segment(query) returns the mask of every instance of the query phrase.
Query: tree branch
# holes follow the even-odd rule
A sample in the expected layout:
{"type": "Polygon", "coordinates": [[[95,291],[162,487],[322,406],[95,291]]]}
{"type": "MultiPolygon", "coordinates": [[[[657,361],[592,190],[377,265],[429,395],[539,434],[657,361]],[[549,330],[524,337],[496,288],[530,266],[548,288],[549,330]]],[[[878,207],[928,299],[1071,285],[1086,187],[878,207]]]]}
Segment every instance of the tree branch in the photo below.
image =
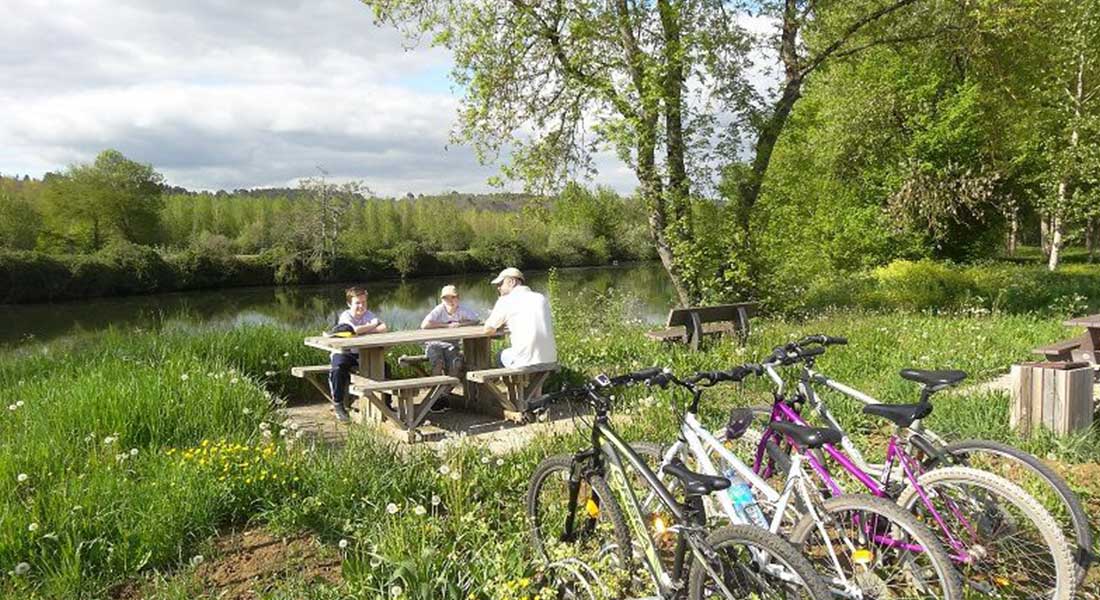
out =
{"type": "Polygon", "coordinates": [[[920,0],[898,0],[893,3],[883,7],[864,16],[853,23],[832,43],[808,61],[808,66],[800,73],[803,78],[817,68],[826,60],[835,53],[843,46],[856,34],[866,26],[904,7],[919,1],[920,0]]]}

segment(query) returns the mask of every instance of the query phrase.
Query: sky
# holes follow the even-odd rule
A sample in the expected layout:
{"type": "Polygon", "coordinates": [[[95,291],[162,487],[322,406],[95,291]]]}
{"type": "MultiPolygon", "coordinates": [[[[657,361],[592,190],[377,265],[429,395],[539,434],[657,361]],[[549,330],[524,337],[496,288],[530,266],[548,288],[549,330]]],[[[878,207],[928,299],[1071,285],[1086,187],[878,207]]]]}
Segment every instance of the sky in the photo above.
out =
{"type": "MultiPolygon", "coordinates": [[[[378,195],[489,191],[486,181],[498,167],[479,165],[470,148],[447,143],[460,99],[447,77],[452,62],[447,51],[421,46],[413,48],[395,29],[373,25],[371,10],[355,0],[272,0],[241,2],[218,0],[5,0],[0,36],[0,174],[38,176],[77,163],[90,162],[102,149],[115,148],[132,160],[153,165],[171,184],[199,190],[289,186],[324,169],[333,180],[361,180],[378,195]]],[[[631,171],[610,154],[598,155],[596,182],[628,194],[638,184],[631,171]]]]}

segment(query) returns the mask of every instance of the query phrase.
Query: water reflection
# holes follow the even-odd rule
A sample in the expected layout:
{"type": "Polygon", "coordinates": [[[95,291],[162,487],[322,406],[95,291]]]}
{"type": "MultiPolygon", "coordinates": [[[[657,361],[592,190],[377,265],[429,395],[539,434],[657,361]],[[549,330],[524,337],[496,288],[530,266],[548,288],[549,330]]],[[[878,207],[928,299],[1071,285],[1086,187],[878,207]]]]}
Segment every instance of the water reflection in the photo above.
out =
{"type": "MultiPolygon", "coordinates": [[[[230,328],[244,324],[274,324],[297,327],[326,327],[344,307],[343,285],[249,288],[102,299],[48,304],[0,305],[0,345],[9,346],[34,340],[43,341],[74,333],[104,329],[109,326],[151,328],[169,320],[208,326],[230,328]]],[[[416,328],[423,317],[438,301],[437,294],[444,284],[458,285],[464,303],[485,318],[496,299],[496,289],[488,283],[492,275],[473,274],[413,279],[403,282],[390,281],[364,282],[370,293],[369,305],[394,329],[416,328]]],[[[586,290],[605,292],[613,286],[632,299],[640,311],[637,317],[654,322],[663,321],[675,295],[659,263],[618,267],[558,270],[559,293],[571,298],[586,290]]],[[[528,273],[530,286],[537,291],[546,292],[548,275],[545,271],[528,273]]]]}

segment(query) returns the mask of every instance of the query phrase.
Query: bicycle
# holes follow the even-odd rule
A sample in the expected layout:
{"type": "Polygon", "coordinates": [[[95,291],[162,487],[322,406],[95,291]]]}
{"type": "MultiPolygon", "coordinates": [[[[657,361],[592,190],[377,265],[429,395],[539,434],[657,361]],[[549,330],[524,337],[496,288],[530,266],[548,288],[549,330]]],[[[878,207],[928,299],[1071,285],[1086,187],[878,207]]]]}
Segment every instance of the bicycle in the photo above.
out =
{"type": "MultiPolygon", "coordinates": [[[[1070,488],[1066,481],[1035,456],[1006,444],[989,440],[971,439],[949,442],[926,426],[918,419],[908,427],[920,436],[919,441],[931,444],[922,461],[926,469],[955,465],[970,466],[975,465],[984,470],[996,470],[1006,474],[1018,473],[1023,474],[1008,478],[1022,486],[1029,477],[1038,482],[1042,495],[1056,499],[1043,505],[1059,522],[1066,539],[1076,541],[1074,559],[1077,566],[1077,584],[1081,584],[1096,557],[1093,553],[1093,535],[1088,518],[1080,499],[1070,488]]],[[[834,380],[814,370],[815,356],[809,356],[802,363],[797,394],[805,399],[806,404],[819,415],[824,422],[844,433],[843,429],[816,392],[814,386],[822,386],[867,405],[878,405],[883,403],[869,395],[834,380]]],[[[787,346],[793,348],[803,348],[811,343],[824,347],[847,344],[846,338],[818,334],[806,337],[787,346]]],[[[870,472],[881,471],[883,465],[869,463],[845,434],[841,441],[842,448],[864,470],[870,472]]],[[[966,373],[953,370],[948,377],[955,379],[950,385],[962,380],[966,373]]]]}
{"type": "MultiPolygon", "coordinates": [[[[876,478],[836,446],[846,446],[842,434],[806,457],[829,495],[843,494],[843,489],[823,465],[828,455],[851,477],[875,496],[890,498],[923,520],[939,537],[972,588],[995,597],[1042,597],[1066,600],[1073,597],[1077,582],[1075,566],[1067,543],[1056,521],[1037,501],[1013,483],[991,473],[967,467],[953,466],[926,471],[923,464],[910,453],[910,449],[926,454],[935,452],[935,446],[918,432],[912,430],[910,425],[932,413],[931,395],[958,380],[958,373],[908,370],[902,375],[923,384],[920,403],[905,405],[866,405],[863,412],[889,420],[895,428],[887,443],[886,460],[876,478]],[[1027,559],[1037,555],[1037,561],[1011,562],[1014,557],[1027,559]]],[[[786,397],[784,381],[775,368],[795,364],[825,353],[825,345],[805,348],[792,344],[777,348],[758,368],[771,379],[776,389],[766,425],[753,450],[753,471],[765,479],[788,470],[791,436],[781,425],[789,423],[806,426],[800,412],[806,401],[805,396],[786,397]]]]}
{"type": "MultiPolygon", "coordinates": [[[[777,596],[825,600],[830,597],[829,590],[805,557],[781,538],[753,526],[735,525],[707,531],[701,497],[729,487],[728,479],[693,472],[682,465],[669,465],[665,472],[676,479],[685,500],[679,502],[633,449],[612,428],[609,417],[613,402],[606,392],[616,386],[644,382],[660,373],[660,369],[648,369],[613,378],[601,375],[578,387],[547,395],[529,404],[529,411],[536,414],[560,399],[585,399],[595,412],[589,425],[591,446],[574,454],[548,457],[537,467],[530,480],[525,506],[536,553],[550,562],[557,559],[551,550],[556,543],[596,551],[598,557],[616,556],[621,570],[630,568],[634,544],[639,547],[642,565],[660,599],[721,597],[728,599],[777,596]],[[672,517],[671,523],[654,525],[658,532],[675,536],[675,550],[671,573],[660,560],[658,546],[651,537],[643,515],[644,509],[627,477],[632,472],[672,517]],[[564,513],[559,498],[551,498],[554,482],[566,483],[564,513]],[[598,493],[581,502],[584,483],[598,493]],[[606,540],[598,540],[602,518],[606,540]],[[551,526],[561,524],[561,531],[551,531],[551,526]]],[[[629,577],[622,584],[619,589],[630,587],[629,577]]]]}
{"type": "MultiPolygon", "coordinates": [[[[736,382],[755,372],[753,367],[745,366],[726,371],[698,373],[684,380],[667,371],[651,380],[657,385],[675,384],[693,395],[683,412],[678,440],[661,454],[659,476],[665,474],[665,466],[688,458],[703,474],[722,475],[751,489],[751,494],[714,493],[710,498],[718,504],[720,514],[731,523],[755,526],[779,535],[793,498],[801,501],[800,517],[791,529],[788,540],[816,559],[812,563],[824,574],[833,593],[844,598],[962,598],[962,583],[945,550],[931,531],[910,514],[887,500],[866,495],[848,495],[826,500],[814,486],[808,484],[803,469],[803,457],[797,448],[792,452],[790,470],[782,491],[777,491],[723,445],[721,440],[702,426],[697,416],[703,390],[724,381],[736,382]],[[772,519],[753,511],[758,496],[772,519]]],[[[839,438],[836,431],[783,425],[800,447],[812,449],[839,438]]],[[[721,437],[736,437],[750,425],[752,416],[744,410],[733,414],[721,437]]]]}

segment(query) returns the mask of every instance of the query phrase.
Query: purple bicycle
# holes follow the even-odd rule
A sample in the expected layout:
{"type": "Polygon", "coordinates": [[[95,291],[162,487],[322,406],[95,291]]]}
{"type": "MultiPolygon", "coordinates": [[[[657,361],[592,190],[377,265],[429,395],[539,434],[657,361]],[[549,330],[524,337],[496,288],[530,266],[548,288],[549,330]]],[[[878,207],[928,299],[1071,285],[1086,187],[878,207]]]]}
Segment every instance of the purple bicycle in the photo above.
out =
{"type": "MultiPolygon", "coordinates": [[[[875,404],[863,407],[865,413],[886,419],[895,425],[886,445],[885,464],[876,479],[836,446],[842,435],[830,428],[836,438],[803,455],[821,484],[821,493],[834,496],[845,493],[845,487],[861,486],[872,495],[889,498],[917,516],[936,533],[972,590],[997,598],[1014,598],[1071,600],[1076,588],[1076,570],[1069,545],[1057,522],[1034,498],[1004,478],[969,467],[953,466],[926,471],[913,452],[929,453],[936,448],[909,427],[932,412],[931,395],[961,379],[962,372],[905,370],[901,376],[923,384],[919,403],[900,405],[875,404]],[[828,456],[841,468],[835,477],[826,465],[828,456]],[[837,477],[849,480],[844,485],[837,477]]],[[[801,413],[804,401],[801,397],[788,398],[779,368],[811,360],[825,351],[824,346],[805,348],[792,344],[779,347],[762,363],[742,366],[759,375],[767,375],[776,386],[765,430],[730,441],[753,456],[753,470],[763,478],[785,476],[789,467],[791,447],[799,445],[786,425],[808,426],[801,413]]]]}

